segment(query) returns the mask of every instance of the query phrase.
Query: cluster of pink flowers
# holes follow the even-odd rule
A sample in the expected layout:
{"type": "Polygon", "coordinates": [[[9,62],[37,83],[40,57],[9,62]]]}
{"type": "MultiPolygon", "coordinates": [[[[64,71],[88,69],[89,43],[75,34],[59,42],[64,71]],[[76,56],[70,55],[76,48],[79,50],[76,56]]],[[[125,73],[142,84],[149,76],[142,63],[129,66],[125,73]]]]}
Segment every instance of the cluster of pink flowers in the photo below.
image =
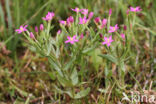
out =
{"type": "Polygon", "coordinates": [[[97,26],[98,24],[99,29],[103,29],[106,25],[107,23],[107,19],[105,19],[105,18],[101,20],[100,17],[96,17],[94,20],[94,21],[96,24],[97,26]]]}
{"type": "Polygon", "coordinates": [[[73,16],[69,16],[71,17],[68,17],[66,21],[62,20],[60,20],[60,24],[66,26],[64,25],[70,26],[74,21],[74,20],[73,16]]]}
{"type": "MultiPolygon", "coordinates": [[[[88,9],[80,9],[76,7],[75,9],[70,9],[73,11],[77,13],[81,12],[80,13],[84,16],[83,17],[79,17],[79,24],[84,24],[88,23],[88,22],[93,16],[94,14],[95,13],[91,12],[89,14],[88,9]]],[[[106,27],[107,23],[107,19],[105,19],[105,18],[101,20],[100,17],[96,17],[94,20],[95,24],[98,25],[99,29],[104,29],[102,28],[106,27]]],[[[66,21],[62,20],[59,21],[61,25],[66,26],[64,25],[70,26],[71,26],[71,25],[74,21],[74,20],[73,16],[71,16],[67,18],[66,21]]],[[[72,36],[74,37],[67,36],[67,41],[66,39],[65,43],[75,44],[73,43],[80,41],[77,39],[77,35],[72,36]]],[[[112,35],[108,37],[104,37],[104,42],[102,42],[103,45],[107,45],[109,47],[114,40],[112,39],[112,35]]],[[[52,20],[55,15],[54,12],[48,12],[48,14],[44,17],[42,19],[49,22],[50,21],[52,20]]],[[[15,30],[19,34],[21,34],[23,32],[28,31],[27,28],[28,25],[24,25],[26,26],[20,26],[20,28],[15,30]]],[[[108,33],[110,33],[117,32],[117,31],[119,28],[117,23],[115,26],[110,26],[109,29],[108,33]]],[[[141,9],[138,5],[136,8],[132,7],[129,7],[131,8],[127,10],[127,15],[129,12],[129,11],[133,12],[137,12],[141,11],[141,9]]],[[[28,32],[30,37],[30,38],[34,39],[35,37],[33,33],[34,32],[28,32]]],[[[41,32],[42,31],[44,30],[44,25],[42,24],[41,23],[39,28],[41,32]]],[[[121,33],[120,35],[123,40],[125,40],[125,34],[121,33]]],[[[38,33],[39,31],[37,26],[35,26],[35,32],[38,33]]],[[[110,9],[109,11],[109,15],[110,17],[112,13],[112,9],[110,9]]],[[[84,36],[83,33],[80,35],[80,39],[83,39],[84,36]]],[[[61,34],[61,30],[58,30],[57,35],[61,34]]],[[[124,26],[124,30],[126,30],[126,26],[124,26]]],[[[103,37],[101,33],[100,36],[101,37],[103,37]]]]}
{"type": "Polygon", "coordinates": [[[47,21],[51,21],[55,15],[53,12],[48,12],[48,13],[45,18],[44,16],[42,19],[47,21]]]}
{"type": "MultiPolygon", "coordinates": [[[[42,24],[40,24],[40,31],[43,31],[44,29],[44,25],[42,24]]],[[[35,32],[38,33],[39,31],[38,32],[38,28],[39,27],[35,26],[35,32]]]]}
{"type": "Polygon", "coordinates": [[[88,15],[88,9],[81,9],[81,13],[85,15],[85,16],[88,15]]]}
{"type": "MultiPolygon", "coordinates": [[[[48,13],[45,18],[44,16],[42,19],[47,21],[51,21],[53,18],[55,14],[52,12],[48,12],[48,13]]],[[[27,29],[28,25],[22,26],[21,24],[20,28],[15,30],[17,32],[19,33],[17,34],[21,34],[23,32],[28,31],[27,29]]],[[[27,32],[29,33],[30,38],[35,39],[35,34],[34,36],[33,32],[29,32],[31,33],[27,32]]],[[[44,25],[42,24],[40,24],[40,31],[43,31],[44,29],[44,25]]],[[[37,26],[35,26],[35,32],[38,33],[39,31],[37,26]]]]}
{"type": "Polygon", "coordinates": [[[82,18],[80,16],[79,20],[79,24],[85,24],[89,21],[88,20],[85,16],[82,18]]]}
{"type": "Polygon", "coordinates": [[[71,16],[67,18],[67,24],[69,25],[73,23],[74,21],[74,20],[73,16],[71,16]]]}
{"type": "MultiPolygon", "coordinates": [[[[19,33],[17,34],[22,34],[20,33],[24,32],[28,30],[26,29],[28,25],[24,25],[26,26],[20,26],[20,28],[15,30],[17,32],[19,33]]],[[[30,38],[33,38],[31,39],[35,38],[33,33],[31,31],[29,34],[30,38]]]]}
{"type": "Polygon", "coordinates": [[[88,9],[80,9],[76,7],[75,9],[72,9],[72,11],[75,11],[77,13],[81,12],[84,15],[84,17],[81,17],[79,18],[79,24],[86,24],[93,17],[94,14],[93,12],[90,12],[90,13],[88,12],[88,9]],[[87,15],[88,15],[88,18],[87,18],[87,15]],[[88,13],[89,13],[89,14],[88,13]]]}

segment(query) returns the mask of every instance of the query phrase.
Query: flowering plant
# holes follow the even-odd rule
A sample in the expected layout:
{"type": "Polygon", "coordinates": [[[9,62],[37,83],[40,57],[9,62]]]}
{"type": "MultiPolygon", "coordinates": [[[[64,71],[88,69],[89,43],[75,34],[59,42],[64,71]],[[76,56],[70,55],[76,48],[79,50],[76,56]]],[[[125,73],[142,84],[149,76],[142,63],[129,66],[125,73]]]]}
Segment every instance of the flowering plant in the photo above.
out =
{"type": "MultiPolygon", "coordinates": [[[[84,80],[83,76],[89,75],[84,70],[90,70],[86,66],[90,64],[89,57],[93,58],[92,63],[97,72],[100,66],[104,66],[105,70],[105,78],[108,79],[115,76],[113,76],[112,72],[110,63],[115,64],[118,70],[118,77],[121,84],[120,88],[124,87],[124,79],[126,70],[125,63],[129,56],[129,52],[131,48],[131,44],[133,36],[132,30],[135,25],[135,16],[132,18],[126,17],[129,19],[126,24],[126,29],[117,24],[111,24],[114,26],[110,26],[111,22],[112,9],[109,10],[108,17],[102,19],[99,17],[95,17],[94,21],[97,27],[96,29],[90,24],[93,20],[92,20],[94,13],[92,12],[89,13],[88,9],[82,9],[76,8],[71,10],[76,13],[76,17],[72,16],[68,17],[67,20],[61,20],[59,21],[61,29],[57,31],[56,37],[51,37],[51,32],[54,26],[51,25],[51,21],[52,21],[55,15],[53,12],[49,12],[44,18],[43,16],[44,24],[40,24],[40,32],[36,26],[34,31],[36,31],[35,35],[31,32],[26,29],[27,25],[23,27],[23,26],[16,30],[19,34],[23,33],[24,35],[29,41],[33,50],[38,53],[43,57],[47,58],[50,64],[52,71],[53,80],[57,80],[59,85],[53,85],[58,93],[64,93],[68,94],[72,98],[77,99],[86,96],[90,92],[90,88],[86,85],[90,82],[84,80]],[[104,64],[100,65],[97,61],[96,58],[100,58],[102,64],[104,58],[104,64]],[[82,89],[81,86],[85,86],[86,89],[82,89]],[[77,88],[81,88],[81,91],[77,91],[77,88]],[[132,21],[132,25],[129,21],[132,21]],[[59,88],[63,87],[63,89],[59,88]]],[[[141,10],[140,7],[135,8],[131,7],[130,6],[130,10],[134,15],[141,10]]],[[[105,82],[107,87],[109,82],[106,80],[105,82]]]]}

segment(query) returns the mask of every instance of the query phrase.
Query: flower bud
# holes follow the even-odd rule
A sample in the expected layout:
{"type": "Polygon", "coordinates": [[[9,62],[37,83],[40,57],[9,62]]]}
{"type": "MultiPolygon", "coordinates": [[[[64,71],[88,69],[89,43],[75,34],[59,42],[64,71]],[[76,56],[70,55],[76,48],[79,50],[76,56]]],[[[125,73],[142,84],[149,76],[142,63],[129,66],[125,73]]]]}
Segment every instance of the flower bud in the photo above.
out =
{"type": "Polygon", "coordinates": [[[109,15],[110,17],[112,13],[112,9],[109,9],[109,15]]]}
{"type": "Polygon", "coordinates": [[[60,25],[66,25],[66,21],[60,20],[59,23],[60,21],[60,25]]]}
{"type": "Polygon", "coordinates": [[[74,20],[73,16],[71,16],[67,18],[67,24],[69,27],[71,23],[72,24],[74,21],[74,20]]]}
{"type": "Polygon", "coordinates": [[[95,23],[99,23],[100,21],[100,17],[97,17],[94,19],[95,23]]]}
{"type": "Polygon", "coordinates": [[[103,37],[102,33],[98,34],[100,35],[100,38],[104,38],[103,37]]]}
{"type": "Polygon", "coordinates": [[[31,31],[30,33],[30,38],[34,39],[35,38],[33,33],[31,31]]]}
{"type": "Polygon", "coordinates": [[[44,29],[44,28],[43,24],[40,24],[40,31],[43,31],[44,29]]]}
{"type": "Polygon", "coordinates": [[[127,30],[127,26],[125,24],[124,26],[124,30],[126,31],[127,30]]]}
{"type": "Polygon", "coordinates": [[[39,27],[35,26],[35,32],[38,32],[38,28],[39,27]]]}
{"type": "Polygon", "coordinates": [[[88,18],[91,19],[93,17],[94,13],[92,12],[90,12],[88,18]]]}
{"type": "Polygon", "coordinates": [[[125,34],[122,33],[120,34],[123,40],[125,39],[125,34]]]}
{"type": "Polygon", "coordinates": [[[80,35],[80,39],[83,39],[84,36],[83,33],[80,35]]]}
{"type": "Polygon", "coordinates": [[[58,35],[61,34],[61,30],[58,30],[57,33],[58,35]]]}
{"type": "Polygon", "coordinates": [[[127,15],[129,15],[129,10],[130,12],[129,8],[126,12],[127,15]]]}

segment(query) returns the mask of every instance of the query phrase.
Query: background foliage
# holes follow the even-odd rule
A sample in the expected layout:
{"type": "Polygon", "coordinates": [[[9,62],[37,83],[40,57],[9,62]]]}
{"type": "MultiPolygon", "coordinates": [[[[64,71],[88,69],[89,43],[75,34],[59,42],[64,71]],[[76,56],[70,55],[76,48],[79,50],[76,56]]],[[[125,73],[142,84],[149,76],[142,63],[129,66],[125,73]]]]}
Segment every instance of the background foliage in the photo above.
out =
{"type": "MultiPolygon", "coordinates": [[[[24,42],[27,42],[22,35],[17,35],[14,30],[18,28],[21,24],[26,24],[30,25],[29,30],[34,31],[34,26],[38,25],[42,23],[42,17],[46,15],[48,11],[54,11],[56,16],[53,21],[53,24],[58,24],[60,19],[65,19],[73,13],[70,9],[76,7],[83,8],[87,8],[95,13],[94,17],[99,16],[103,18],[108,14],[108,11],[111,7],[113,12],[111,20],[111,26],[117,23],[121,25],[126,23],[126,10],[131,6],[135,7],[139,5],[142,9],[142,12],[136,17],[137,26],[134,30],[136,40],[131,58],[127,65],[128,71],[125,78],[126,83],[130,88],[122,90],[126,92],[130,90],[139,91],[141,90],[146,91],[150,89],[155,92],[156,85],[155,81],[156,61],[156,0],[60,0],[0,0],[0,62],[0,101],[5,103],[10,102],[10,103],[14,102],[14,104],[32,102],[30,103],[43,102],[47,103],[50,102],[58,102],[62,99],[67,99],[61,102],[63,103],[67,102],[71,103],[74,102],[74,104],[93,102],[98,103],[105,103],[110,104],[121,100],[122,94],[118,87],[114,86],[113,82],[111,82],[109,87],[106,88],[105,83],[105,75],[103,75],[103,69],[97,66],[102,63],[101,58],[96,55],[99,54],[99,50],[94,50],[96,51],[90,54],[91,57],[90,62],[97,63],[94,65],[89,65],[88,69],[83,73],[88,73],[89,76],[85,76],[82,78],[91,81],[90,87],[94,90],[89,93],[89,96],[79,100],[75,100],[71,99],[66,95],[58,95],[53,92],[53,88],[51,84],[55,84],[56,83],[50,70],[50,67],[48,63],[46,58],[40,58],[38,54],[36,54],[25,47],[29,46],[24,42]],[[30,93],[34,94],[30,97],[30,93]],[[110,93],[112,94],[110,98],[110,93]]],[[[55,36],[57,31],[60,27],[54,27],[54,31],[52,31],[53,36],[55,36]]]]}

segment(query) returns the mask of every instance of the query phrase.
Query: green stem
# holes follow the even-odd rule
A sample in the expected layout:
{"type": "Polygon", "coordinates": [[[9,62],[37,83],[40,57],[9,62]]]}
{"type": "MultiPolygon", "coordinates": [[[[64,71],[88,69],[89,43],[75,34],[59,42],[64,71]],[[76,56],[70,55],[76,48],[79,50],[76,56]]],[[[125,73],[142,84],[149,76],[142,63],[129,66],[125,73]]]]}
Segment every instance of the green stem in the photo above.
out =
{"type": "Polygon", "coordinates": [[[121,85],[124,85],[125,81],[124,83],[125,71],[125,66],[123,61],[120,61],[119,64],[119,70],[118,68],[119,75],[119,79],[121,83],[121,85]]]}
{"type": "Polygon", "coordinates": [[[109,84],[108,78],[109,80],[108,75],[109,71],[108,73],[109,69],[108,71],[108,61],[106,60],[104,72],[105,76],[105,83],[106,89],[108,86],[108,82],[109,84]]]}

